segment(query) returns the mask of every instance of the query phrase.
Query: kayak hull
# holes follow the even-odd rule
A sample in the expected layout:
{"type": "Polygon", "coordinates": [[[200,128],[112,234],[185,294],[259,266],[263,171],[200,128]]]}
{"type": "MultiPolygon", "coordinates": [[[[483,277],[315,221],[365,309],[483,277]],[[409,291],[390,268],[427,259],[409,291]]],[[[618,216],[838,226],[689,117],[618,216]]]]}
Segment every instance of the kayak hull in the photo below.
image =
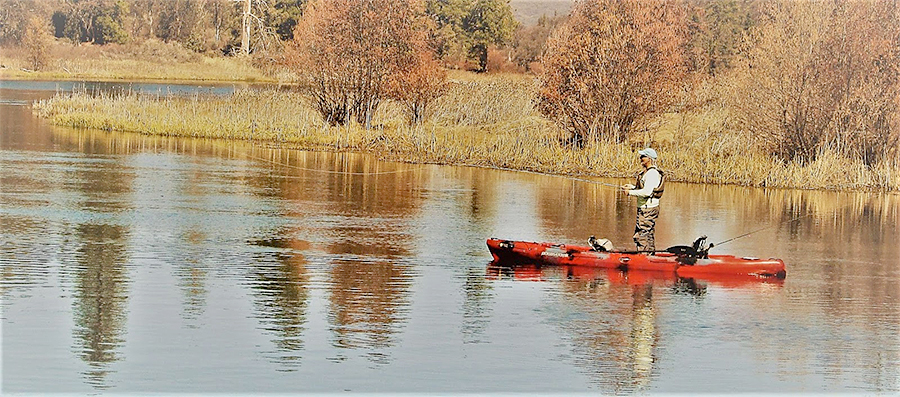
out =
{"type": "Polygon", "coordinates": [[[760,278],[785,278],[786,272],[784,262],[776,258],[764,259],[723,255],[710,255],[706,258],[697,258],[691,261],[671,253],[661,252],[652,254],[623,252],[598,252],[587,246],[506,240],[491,238],[486,241],[495,263],[530,263],[563,266],[578,266],[673,273],[682,278],[702,278],[706,276],[732,275],[737,276],[750,276],[760,278]]]}

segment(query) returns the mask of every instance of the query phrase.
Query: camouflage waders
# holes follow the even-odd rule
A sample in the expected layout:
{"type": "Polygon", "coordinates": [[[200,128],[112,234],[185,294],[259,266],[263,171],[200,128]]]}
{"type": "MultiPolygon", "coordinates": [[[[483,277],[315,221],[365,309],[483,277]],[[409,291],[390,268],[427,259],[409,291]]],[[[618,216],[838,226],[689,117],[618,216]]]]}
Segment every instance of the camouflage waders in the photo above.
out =
{"type": "Polygon", "coordinates": [[[655,245],[654,230],[656,221],[659,215],[659,206],[655,207],[649,208],[638,208],[634,235],[633,236],[638,251],[650,251],[655,250],[655,245]]]}

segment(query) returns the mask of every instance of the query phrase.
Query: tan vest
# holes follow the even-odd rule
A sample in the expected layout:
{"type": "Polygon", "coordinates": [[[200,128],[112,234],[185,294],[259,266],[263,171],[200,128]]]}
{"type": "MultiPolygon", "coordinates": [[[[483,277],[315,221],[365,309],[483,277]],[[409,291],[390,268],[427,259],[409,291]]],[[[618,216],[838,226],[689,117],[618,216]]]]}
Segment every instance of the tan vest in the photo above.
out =
{"type": "Polygon", "coordinates": [[[653,198],[660,199],[664,191],[664,185],[665,179],[664,172],[655,166],[652,166],[637,174],[635,186],[639,190],[643,188],[643,183],[642,179],[645,173],[650,169],[656,169],[660,176],[660,182],[658,186],[654,188],[650,197],[653,198]]]}

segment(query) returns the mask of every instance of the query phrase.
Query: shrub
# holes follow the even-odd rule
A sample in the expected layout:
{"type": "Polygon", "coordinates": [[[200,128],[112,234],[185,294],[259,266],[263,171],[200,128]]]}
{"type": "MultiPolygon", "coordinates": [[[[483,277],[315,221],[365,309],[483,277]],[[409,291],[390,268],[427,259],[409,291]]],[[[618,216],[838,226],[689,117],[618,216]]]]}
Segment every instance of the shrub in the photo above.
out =
{"type": "Polygon", "coordinates": [[[675,0],[655,1],[633,0],[598,0],[577,3],[570,17],[550,38],[542,60],[544,72],[540,76],[538,110],[571,133],[570,143],[581,146],[588,140],[599,139],[622,143],[635,124],[665,111],[676,97],[677,87],[685,81],[687,69],[685,53],[686,33],[683,5],[675,0]]]}
{"type": "Polygon", "coordinates": [[[487,52],[487,57],[485,69],[485,72],[492,73],[523,73],[525,70],[515,63],[513,59],[511,50],[507,49],[501,49],[494,46],[489,46],[487,52]]]}

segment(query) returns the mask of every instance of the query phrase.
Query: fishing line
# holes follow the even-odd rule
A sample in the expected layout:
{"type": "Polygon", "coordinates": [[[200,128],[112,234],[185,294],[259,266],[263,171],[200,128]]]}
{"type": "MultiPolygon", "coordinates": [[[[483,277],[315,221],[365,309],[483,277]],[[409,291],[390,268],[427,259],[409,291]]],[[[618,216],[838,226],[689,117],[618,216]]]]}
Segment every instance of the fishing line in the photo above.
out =
{"type": "MultiPolygon", "coordinates": [[[[738,236],[728,239],[716,244],[716,245],[720,245],[764,230],[779,226],[785,223],[793,222],[803,218],[808,217],[815,215],[816,214],[812,212],[805,215],[796,216],[796,217],[780,222],[776,224],[761,228],[738,236]]],[[[842,211],[846,208],[853,204],[849,202],[831,211],[832,214],[836,214],[838,211],[842,211]]]]}
{"type": "Polygon", "coordinates": [[[569,177],[567,179],[594,184],[595,184],[607,187],[611,187],[617,189],[621,189],[622,187],[623,186],[612,184],[586,179],[581,178],[569,177]]]}
{"type": "Polygon", "coordinates": [[[358,176],[373,175],[396,174],[421,169],[422,166],[405,169],[401,170],[387,171],[361,172],[341,171],[326,170],[313,168],[302,167],[276,161],[252,155],[233,148],[226,148],[237,154],[247,158],[280,166],[304,171],[331,174],[345,175],[358,176]]]}
{"type": "Polygon", "coordinates": [[[775,227],[779,226],[785,223],[792,222],[796,221],[803,218],[808,217],[813,215],[813,213],[809,213],[805,215],[798,216],[788,220],[780,222],[776,224],[761,228],[723,241],[715,244],[717,246],[733,241],[740,238],[748,236],[755,233],[775,227]]]}
{"type": "Polygon", "coordinates": [[[555,174],[536,171],[493,166],[489,166],[473,164],[471,165],[467,164],[463,164],[463,166],[473,167],[494,170],[524,173],[532,174],[542,176],[557,177],[565,179],[600,185],[617,189],[621,189],[620,185],[611,184],[587,179],[574,177],[566,175],[555,174]]]}

